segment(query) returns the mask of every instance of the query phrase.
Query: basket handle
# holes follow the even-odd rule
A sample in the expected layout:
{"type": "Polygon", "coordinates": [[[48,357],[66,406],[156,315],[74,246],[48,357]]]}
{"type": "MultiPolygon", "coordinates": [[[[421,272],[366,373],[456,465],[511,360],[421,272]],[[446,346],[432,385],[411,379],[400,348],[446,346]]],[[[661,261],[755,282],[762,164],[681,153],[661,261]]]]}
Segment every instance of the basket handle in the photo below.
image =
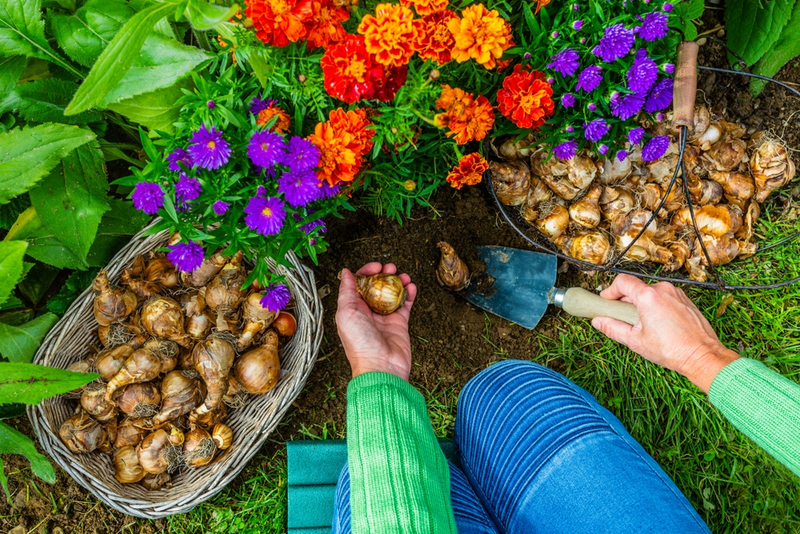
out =
{"type": "Polygon", "coordinates": [[[685,41],[678,44],[677,59],[677,64],[673,94],[673,100],[674,118],[672,123],[673,127],[687,126],[691,132],[694,126],[694,110],[697,87],[697,58],[699,47],[697,43],[692,41],[685,41]]]}

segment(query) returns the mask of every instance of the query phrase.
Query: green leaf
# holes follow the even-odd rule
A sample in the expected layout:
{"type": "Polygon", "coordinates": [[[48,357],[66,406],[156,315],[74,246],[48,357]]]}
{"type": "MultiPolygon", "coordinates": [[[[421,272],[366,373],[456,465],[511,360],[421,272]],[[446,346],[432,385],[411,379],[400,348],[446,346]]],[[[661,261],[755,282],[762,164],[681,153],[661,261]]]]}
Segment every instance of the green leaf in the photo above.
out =
{"type": "Polygon", "coordinates": [[[10,229],[20,214],[26,210],[31,205],[28,195],[22,195],[11,199],[9,203],[0,206],[0,229],[10,229]]]}
{"type": "Polygon", "coordinates": [[[9,505],[13,506],[13,504],[8,486],[8,480],[4,470],[4,464],[1,458],[0,460],[0,483],[2,486],[6,495],[9,505]]]}
{"type": "Polygon", "coordinates": [[[239,6],[235,4],[230,7],[210,4],[203,0],[189,0],[185,12],[185,16],[194,29],[202,31],[209,30],[215,27],[215,26],[228,20],[232,17],[240,10],[239,6]]]}
{"type": "Polygon", "coordinates": [[[0,304],[6,302],[22,275],[23,269],[23,258],[27,247],[27,243],[20,241],[4,241],[0,243],[0,304]]]}
{"type": "MultiPolygon", "coordinates": [[[[798,38],[800,31],[800,1],[794,7],[790,20],[781,33],[780,37],[774,45],[761,59],[756,65],[753,72],[757,74],[769,77],[773,77],[788,61],[800,54],[800,38],[798,38]]],[[[751,91],[756,97],[760,94],[767,82],[759,79],[751,79],[751,91]]]]}
{"type": "Polygon", "coordinates": [[[252,51],[248,56],[248,61],[261,86],[266,87],[268,83],[271,70],[268,60],[262,52],[263,48],[259,47],[252,51]]]}
{"type": "Polygon", "coordinates": [[[42,263],[36,263],[18,285],[18,289],[27,300],[34,305],[39,303],[61,271],[53,268],[42,263]]]}
{"type": "Polygon", "coordinates": [[[44,124],[39,126],[16,129],[0,135],[0,204],[7,203],[11,198],[28,190],[59,162],[58,161],[71,151],[95,138],[91,131],[71,126],[59,124],[44,124]]]}
{"type": "Polygon", "coordinates": [[[51,25],[58,44],[73,60],[87,67],[91,67],[114,36],[134,14],[134,10],[121,0],[89,0],[72,15],[55,14],[51,18],[51,25]]]}
{"type": "Polygon", "coordinates": [[[64,110],[78,88],[78,84],[55,78],[46,78],[17,86],[9,95],[4,103],[7,108],[16,111],[28,122],[57,122],[66,124],[81,125],[102,120],[102,113],[92,110],[68,117],[64,115],[64,110]]]}
{"type": "Polygon", "coordinates": [[[103,214],[110,209],[107,194],[109,188],[105,172],[103,156],[97,142],[93,141],[72,151],[46,176],[29,193],[32,203],[44,226],[51,231],[58,240],[67,247],[80,259],[84,261],[93,242],[103,214]]]}
{"type": "Polygon", "coordinates": [[[44,33],[44,23],[42,19],[41,0],[0,0],[0,54],[7,56],[21,55],[43,59],[58,64],[74,75],[81,76],[78,72],[54,51],[48,43],[44,33]]]}
{"type": "Polygon", "coordinates": [[[175,9],[175,4],[169,1],[162,3],[157,3],[137,13],[124,25],[101,54],[64,113],[68,115],[76,114],[91,108],[103,99],[119,82],[123,78],[138,56],[140,51],[154,24],[175,9]]]}
{"type": "Polygon", "coordinates": [[[8,404],[0,404],[0,419],[7,419],[11,418],[18,417],[25,414],[26,407],[25,404],[19,403],[12,403],[8,404]]]}
{"type": "MultiPolygon", "coordinates": [[[[10,57],[0,57],[0,98],[5,98],[16,85],[25,69],[26,59],[24,56],[14,56],[10,57]]],[[[4,101],[0,100],[0,114],[10,108],[6,105],[4,101]]]]}
{"type": "Polygon", "coordinates": [[[95,277],[97,271],[93,269],[88,271],[75,271],[68,277],[57,294],[48,299],[46,306],[48,310],[58,315],[63,315],[72,303],[84,290],[88,288],[95,277]]]}
{"type": "Polygon", "coordinates": [[[698,34],[696,26],[693,22],[687,20],[683,31],[684,33],[684,39],[687,41],[692,41],[696,38],[698,34]]]}
{"type": "Polygon", "coordinates": [[[697,19],[701,17],[704,11],[704,0],[690,0],[689,7],[686,16],[687,19],[692,20],[697,19]]]}
{"type": "Polygon", "coordinates": [[[789,19],[795,0],[773,0],[760,2],[751,0],[726,0],[725,16],[727,41],[728,47],[741,57],[748,65],[752,65],[766,53],[781,36],[781,31],[789,19]]]}
{"type": "Polygon", "coordinates": [[[185,79],[174,86],[143,94],[109,105],[108,108],[124,116],[132,121],[143,125],[152,130],[158,130],[172,134],[175,130],[175,122],[180,116],[180,106],[176,104],[177,100],[183,96],[182,89],[191,87],[191,80],[185,79]]]}
{"type": "MultiPolygon", "coordinates": [[[[10,295],[7,299],[3,304],[0,304],[0,311],[14,310],[22,307],[23,305],[22,301],[14,295],[10,295]]],[[[0,316],[0,320],[2,320],[2,316],[0,316]]]]}
{"type": "Polygon", "coordinates": [[[99,107],[107,107],[111,104],[145,93],[150,93],[160,89],[172,86],[178,81],[188,76],[192,70],[211,60],[210,54],[193,46],[187,46],[165,38],[156,36],[149,36],[146,41],[136,61],[118,84],[110,90],[106,96],[98,103],[99,107]]]}
{"type": "Polygon", "coordinates": [[[50,484],[54,484],[56,480],[56,473],[46,457],[37,451],[33,441],[29,438],[5,423],[0,423],[0,453],[9,454],[19,454],[25,456],[30,461],[32,472],[38,477],[50,484]]]}
{"type": "Polygon", "coordinates": [[[35,405],[40,403],[43,399],[71,391],[85,385],[99,377],[97,373],[80,373],[28,363],[0,363],[0,404],[17,402],[35,405]]]}
{"type": "Polygon", "coordinates": [[[57,316],[49,312],[18,327],[0,323],[0,355],[14,363],[27,363],[31,362],[36,351],[47,332],[59,321],[57,316]]]}

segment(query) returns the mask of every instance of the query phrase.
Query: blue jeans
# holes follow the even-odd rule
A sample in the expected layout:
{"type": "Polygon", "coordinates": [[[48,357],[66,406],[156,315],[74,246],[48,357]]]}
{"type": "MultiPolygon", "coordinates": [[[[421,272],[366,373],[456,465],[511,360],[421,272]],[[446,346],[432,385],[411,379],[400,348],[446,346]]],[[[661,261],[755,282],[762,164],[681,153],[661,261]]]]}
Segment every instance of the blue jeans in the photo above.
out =
{"type": "MultiPolygon", "coordinates": [[[[658,465],[629,434],[617,418],[602,406],[587,392],[560,374],[535,363],[511,360],[495,364],[480,373],[465,386],[458,401],[455,438],[462,469],[451,464],[451,500],[459,534],[505,534],[562,533],[566,534],[677,533],[684,534],[711,533],[685,497],[658,465]]],[[[337,487],[333,533],[350,534],[349,473],[345,465],[337,487]]]]}

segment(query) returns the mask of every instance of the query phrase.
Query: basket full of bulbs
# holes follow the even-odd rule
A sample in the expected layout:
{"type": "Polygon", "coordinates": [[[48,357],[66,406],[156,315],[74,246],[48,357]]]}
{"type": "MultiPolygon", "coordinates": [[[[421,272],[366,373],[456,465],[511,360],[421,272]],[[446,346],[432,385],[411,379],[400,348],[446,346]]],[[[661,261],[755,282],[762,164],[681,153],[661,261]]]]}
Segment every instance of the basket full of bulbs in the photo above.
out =
{"type": "Polygon", "coordinates": [[[290,251],[286,259],[291,268],[267,260],[270,271],[283,276],[290,292],[292,313],[263,308],[259,288],[242,287],[252,266],[243,261],[241,252],[227,258],[217,251],[192,273],[179,273],[158,250],[169,243],[169,231],[148,235],[146,228],[119,252],[46,337],[34,360],[38,364],[84,372],[98,372],[102,377],[78,391],[47,399],[27,412],[44,450],[70,475],[105,503],[124,513],[150,519],[185,512],[222,490],[243,468],[262,445],[305,385],[322,339],[322,309],[312,273],[290,251]]]}

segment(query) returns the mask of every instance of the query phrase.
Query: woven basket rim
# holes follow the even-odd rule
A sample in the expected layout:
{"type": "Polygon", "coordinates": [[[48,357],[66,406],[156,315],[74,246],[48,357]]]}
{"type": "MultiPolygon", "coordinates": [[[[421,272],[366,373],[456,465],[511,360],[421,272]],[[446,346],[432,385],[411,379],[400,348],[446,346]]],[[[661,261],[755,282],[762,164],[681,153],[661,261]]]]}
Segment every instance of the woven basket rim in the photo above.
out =
{"type": "MultiPolygon", "coordinates": [[[[150,519],[155,519],[186,512],[217,494],[241,472],[273,431],[304,387],[315,362],[322,339],[322,302],[317,292],[313,272],[303,264],[291,250],[285,257],[292,268],[277,264],[271,259],[267,259],[269,270],[285,276],[296,303],[294,313],[297,320],[297,332],[281,349],[281,377],[275,388],[263,395],[251,396],[244,407],[230,411],[226,423],[234,428],[234,443],[207,467],[193,470],[182,468],[171,487],[156,491],[148,491],[138,484],[122,485],[116,481],[110,455],[97,452],[75,456],[63,443],[58,435],[59,426],[78,402],[61,395],[47,399],[38,405],[27,407],[27,413],[42,448],[68,475],[110,507],[129,515],[150,519]]],[[[34,363],[63,368],[85,356],[89,348],[83,348],[97,326],[92,312],[93,292],[89,287],[72,304],[61,319],[48,333],[34,357],[34,363]]],[[[118,283],[121,272],[136,256],[164,246],[169,238],[169,230],[146,235],[161,219],[156,219],[139,233],[115,255],[105,268],[113,284],[118,283]]]]}

